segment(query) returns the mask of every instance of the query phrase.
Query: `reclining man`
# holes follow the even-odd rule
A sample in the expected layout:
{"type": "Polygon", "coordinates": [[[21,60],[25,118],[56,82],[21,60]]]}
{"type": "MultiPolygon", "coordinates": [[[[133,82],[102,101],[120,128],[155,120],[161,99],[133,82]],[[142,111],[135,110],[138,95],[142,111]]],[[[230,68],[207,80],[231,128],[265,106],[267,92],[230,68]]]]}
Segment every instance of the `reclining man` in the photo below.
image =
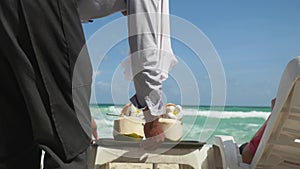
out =
{"type": "MultiPolygon", "coordinates": [[[[244,162],[249,164],[251,163],[253,158],[255,154],[259,144],[264,132],[269,118],[268,118],[261,128],[259,129],[250,141],[249,143],[244,143],[244,144],[240,146],[240,153],[242,156],[243,163],[244,162]]],[[[271,111],[273,110],[276,100],[277,99],[273,99],[271,102],[271,111]]]]}

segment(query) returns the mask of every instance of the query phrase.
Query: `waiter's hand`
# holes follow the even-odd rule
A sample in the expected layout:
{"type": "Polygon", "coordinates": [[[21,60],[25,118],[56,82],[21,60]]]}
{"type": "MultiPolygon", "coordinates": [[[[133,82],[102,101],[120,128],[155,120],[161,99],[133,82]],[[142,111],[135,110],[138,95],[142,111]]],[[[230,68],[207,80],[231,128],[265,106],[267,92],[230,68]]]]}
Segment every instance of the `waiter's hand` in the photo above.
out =
{"type": "Polygon", "coordinates": [[[162,128],[159,123],[158,118],[157,118],[153,120],[153,121],[145,123],[144,127],[144,131],[146,139],[141,143],[141,147],[145,149],[146,150],[153,150],[157,149],[164,140],[165,138],[164,132],[163,132],[162,128]]]}
{"type": "Polygon", "coordinates": [[[97,125],[93,117],[91,118],[92,132],[92,138],[93,136],[95,140],[98,140],[97,126],[97,125]]]}

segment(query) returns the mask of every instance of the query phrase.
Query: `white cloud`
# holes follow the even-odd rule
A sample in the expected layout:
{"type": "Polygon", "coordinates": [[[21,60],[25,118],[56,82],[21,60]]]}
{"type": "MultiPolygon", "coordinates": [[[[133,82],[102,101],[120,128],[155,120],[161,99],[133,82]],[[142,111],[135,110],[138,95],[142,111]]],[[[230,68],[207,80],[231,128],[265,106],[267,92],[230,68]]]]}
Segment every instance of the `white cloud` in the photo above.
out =
{"type": "Polygon", "coordinates": [[[97,79],[97,77],[103,72],[99,70],[95,70],[97,71],[93,71],[93,76],[92,74],[93,81],[97,79]]]}
{"type": "Polygon", "coordinates": [[[93,72],[93,77],[95,78],[101,74],[103,72],[99,70],[97,70],[93,72]]]}
{"type": "Polygon", "coordinates": [[[96,81],[96,86],[103,87],[109,87],[111,84],[107,82],[99,81],[97,83],[96,81]]]}

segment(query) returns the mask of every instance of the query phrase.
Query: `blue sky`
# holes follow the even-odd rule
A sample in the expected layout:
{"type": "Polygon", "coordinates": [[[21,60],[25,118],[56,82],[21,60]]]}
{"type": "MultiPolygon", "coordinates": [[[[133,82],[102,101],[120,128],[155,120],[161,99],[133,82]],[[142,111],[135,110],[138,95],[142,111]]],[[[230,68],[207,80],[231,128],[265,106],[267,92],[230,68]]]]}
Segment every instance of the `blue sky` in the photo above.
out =
{"type": "MultiPolygon", "coordinates": [[[[272,98],[276,96],[277,90],[281,75],[287,63],[293,58],[300,55],[300,0],[260,0],[244,1],[236,0],[216,1],[188,0],[190,1],[170,0],[170,13],[184,19],[194,25],[204,33],[214,46],[219,55],[225,71],[227,85],[226,90],[226,105],[255,106],[269,106],[272,98]]],[[[116,103],[112,98],[112,80],[121,61],[125,58],[128,53],[128,44],[126,39],[121,41],[108,51],[98,70],[94,70],[96,75],[95,84],[95,91],[97,103],[116,103]]],[[[210,105],[211,99],[211,86],[206,69],[197,56],[187,45],[175,39],[172,39],[174,53],[188,66],[197,82],[199,93],[199,104],[204,105],[210,105]]],[[[163,87],[165,100],[168,102],[180,103],[182,99],[176,79],[171,77],[165,82],[163,87]]],[[[98,19],[90,24],[83,24],[85,34],[87,41],[98,30],[109,23],[123,16],[117,13],[110,16],[98,19]]],[[[125,88],[120,87],[115,93],[119,93],[126,92],[130,97],[134,92],[132,83],[129,87],[129,91],[125,88]]],[[[99,38],[99,46],[107,40],[99,38]]],[[[91,57],[98,57],[91,52],[91,57]]],[[[124,30],[128,29],[124,23],[124,30]]],[[[195,103],[191,99],[191,105],[195,103]]],[[[112,36],[114,36],[114,32],[111,32],[112,36]]],[[[187,91],[187,96],[191,91],[187,91]]]]}

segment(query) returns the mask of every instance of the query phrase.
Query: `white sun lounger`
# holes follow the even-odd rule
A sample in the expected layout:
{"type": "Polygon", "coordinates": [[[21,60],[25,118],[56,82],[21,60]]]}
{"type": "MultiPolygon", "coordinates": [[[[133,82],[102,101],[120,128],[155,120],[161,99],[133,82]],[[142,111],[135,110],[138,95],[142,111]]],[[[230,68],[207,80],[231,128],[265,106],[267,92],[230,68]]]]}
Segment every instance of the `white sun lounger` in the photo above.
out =
{"type": "Polygon", "coordinates": [[[258,148],[251,164],[249,165],[242,162],[238,149],[238,147],[232,136],[216,136],[214,139],[214,144],[219,150],[220,156],[220,160],[222,163],[222,168],[239,169],[243,168],[250,169],[300,169],[300,139],[300,115],[300,57],[296,57],[291,61],[288,64],[282,76],[276,98],[276,102],[258,148]]]}
{"type": "Polygon", "coordinates": [[[204,147],[205,143],[204,142],[192,141],[168,142],[162,143],[160,147],[154,151],[146,151],[140,148],[140,143],[136,141],[119,141],[112,139],[108,139],[102,138],[97,141],[94,147],[94,151],[91,158],[89,169],[110,169],[110,163],[145,163],[152,164],[152,168],[156,169],[158,164],[179,164],[179,169],[192,169],[190,168],[200,169],[202,161],[206,158],[201,156],[201,154],[206,154],[207,149],[204,147]]]}

